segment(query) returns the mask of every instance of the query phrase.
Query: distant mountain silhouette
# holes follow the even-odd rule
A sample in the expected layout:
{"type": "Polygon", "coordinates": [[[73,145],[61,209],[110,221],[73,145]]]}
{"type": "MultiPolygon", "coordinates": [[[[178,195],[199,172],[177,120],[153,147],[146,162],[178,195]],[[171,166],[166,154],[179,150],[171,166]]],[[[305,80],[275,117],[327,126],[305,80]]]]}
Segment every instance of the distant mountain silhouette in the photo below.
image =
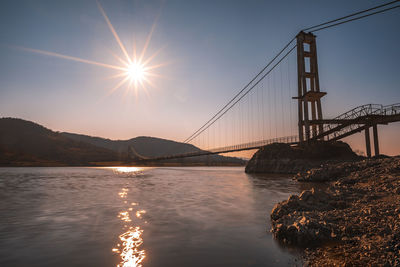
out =
{"type": "Polygon", "coordinates": [[[136,151],[143,156],[148,157],[152,157],[184,153],[192,152],[196,151],[200,151],[200,149],[190,144],[176,142],[174,141],[158,138],[141,136],[137,137],[127,140],[112,140],[103,138],[77,134],[69,133],[61,133],[66,137],[74,140],[91,144],[100,147],[112,150],[116,152],[123,153],[127,152],[129,146],[133,146],[136,151]]]}
{"type": "MultiPolygon", "coordinates": [[[[128,151],[133,148],[136,152],[145,157],[151,157],[199,151],[199,148],[192,145],[158,138],[148,137],[138,137],[127,140],[114,140],[77,134],[55,132],[40,125],[29,121],[13,118],[0,118],[0,166],[58,166],[62,165],[75,166],[79,166],[103,164],[120,162],[121,163],[126,163],[128,159],[128,151]]],[[[238,164],[243,163],[242,159],[213,155],[169,161],[177,163],[238,164]]]]}
{"type": "Polygon", "coordinates": [[[119,154],[113,151],[86,143],[73,140],[66,137],[60,133],[52,131],[38,124],[20,119],[10,118],[0,118],[0,165],[58,165],[62,164],[69,165],[89,165],[93,162],[115,161],[119,159],[119,154]]]}
{"type": "MultiPolygon", "coordinates": [[[[130,146],[140,155],[147,158],[192,152],[200,151],[202,150],[190,144],[184,143],[158,138],[141,136],[126,140],[112,140],[98,137],[69,133],[61,133],[65,136],[76,141],[83,142],[114,151],[118,153],[127,153],[130,146]]],[[[228,157],[217,155],[211,155],[209,156],[203,156],[174,160],[170,160],[167,162],[197,163],[206,163],[210,162],[217,163],[224,163],[243,164],[244,160],[233,157],[228,157]]]]}

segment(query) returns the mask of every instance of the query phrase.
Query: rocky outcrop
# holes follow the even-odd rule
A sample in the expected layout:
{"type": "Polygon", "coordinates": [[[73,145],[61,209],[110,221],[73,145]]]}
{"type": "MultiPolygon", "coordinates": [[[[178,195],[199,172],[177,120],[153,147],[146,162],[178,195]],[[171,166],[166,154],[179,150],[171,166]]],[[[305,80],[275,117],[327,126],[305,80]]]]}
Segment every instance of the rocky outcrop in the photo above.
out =
{"type": "Polygon", "coordinates": [[[324,182],[328,181],[337,180],[350,174],[351,173],[355,173],[362,170],[367,168],[371,168],[380,166],[380,161],[374,160],[366,160],[358,162],[345,162],[338,164],[334,164],[330,163],[324,164],[317,168],[313,168],[309,170],[302,172],[297,173],[294,178],[299,181],[308,182],[324,182]]]}
{"type": "Polygon", "coordinates": [[[274,143],[263,147],[256,152],[248,163],[245,169],[246,173],[295,173],[304,171],[313,168],[318,167],[327,162],[335,162],[347,160],[356,160],[361,159],[351,149],[349,145],[343,142],[327,142],[319,141],[300,145],[298,146],[291,146],[287,144],[279,143],[274,143]]]}
{"type": "Polygon", "coordinates": [[[314,189],[303,191],[300,196],[292,195],[288,200],[278,204],[275,206],[271,214],[271,219],[273,223],[273,232],[276,238],[285,244],[305,246],[315,246],[320,244],[325,241],[330,240],[335,236],[334,230],[334,225],[321,219],[321,216],[306,216],[310,211],[323,212],[336,208],[340,206],[335,200],[334,196],[316,191],[314,189]]]}
{"type": "Polygon", "coordinates": [[[324,168],[318,168],[296,175],[296,179],[311,182],[330,181],[327,189],[319,191],[315,189],[304,191],[298,196],[293,195],[287,200],[276,205],[271,213],[272,231],[277,240],[283,243],[305,247],[305,265],[310,266],[400,266],[400,157],[390,158],[373,159],[350,163],[327,164],[324,168]]]}

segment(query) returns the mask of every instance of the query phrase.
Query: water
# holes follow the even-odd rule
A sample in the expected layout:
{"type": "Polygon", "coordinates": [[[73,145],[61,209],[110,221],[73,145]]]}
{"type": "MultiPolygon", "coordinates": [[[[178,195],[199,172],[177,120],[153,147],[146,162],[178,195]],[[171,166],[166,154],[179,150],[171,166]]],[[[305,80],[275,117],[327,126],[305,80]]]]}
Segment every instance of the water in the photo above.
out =
{"type": "Polygon", "coordinates": [[[0,168],[0,266],[173,266],[292,266],[298,262],[295,254],[279,246],[268,231],[270,227],[269,214],[274,204],[303,189],[288,176],[255,176],[245,174],[243,168],[202,167],[194,168],[0,168]]]}

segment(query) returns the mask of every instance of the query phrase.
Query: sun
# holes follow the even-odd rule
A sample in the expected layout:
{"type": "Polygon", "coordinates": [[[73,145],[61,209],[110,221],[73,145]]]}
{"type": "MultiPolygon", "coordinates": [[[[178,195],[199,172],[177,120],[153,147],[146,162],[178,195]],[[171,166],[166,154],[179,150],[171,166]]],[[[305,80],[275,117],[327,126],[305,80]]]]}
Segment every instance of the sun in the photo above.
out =
{"type": "Polygon", "coordinates": [[[151,62],[163,48],[159,49],[151,55],[146,57],[146,53],[156,25],[155,21],[145,41],[143,49],[139,54],[136,48],[136,43],[133,44],[133,54],[128,53],[128,52],[99,2],[97,2],[98,7],[121,50],[123,56],[121,57],[111,52],[111,53],[120,64],[116,65],[86,59],[38,49],[19,47],[21,49],[32,52],[78,62],[88,64],[94,65],[110,69],[120,71],[116,74],[111,76],[110,78],[119,78],[121,79],[114,87],[109,90],[107,95],[111,94],[118,89],[125,85],[126,85],[126,93],[133,90],[137,95],[139,88],[147,94],[147,86],[155,87],[151,80],[154,77],[164,77],[154,72],[154,70],[169,64],[170,63],[163,63],[155,64],[151,62]]]}
{"type": "Polygon", "coordinates": [[[138,62],[133,62],[129,64],[126,69],[126,76],[129,77],[130,81],[130,82],[139,83],[143,83],[143,79],[144,81],[146,78],[146,74],[145,67],[142,63],[138,62]]]}

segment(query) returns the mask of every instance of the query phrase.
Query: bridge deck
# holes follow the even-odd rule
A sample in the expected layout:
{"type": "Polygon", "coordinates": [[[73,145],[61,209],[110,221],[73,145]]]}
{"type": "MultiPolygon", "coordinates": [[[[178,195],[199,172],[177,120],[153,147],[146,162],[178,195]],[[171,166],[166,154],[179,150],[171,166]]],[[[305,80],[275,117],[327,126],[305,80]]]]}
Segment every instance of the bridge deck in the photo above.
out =
{"type": "Polygon", "coordinates": [[[285,143],[291,145],[298,144],[298,136],[290,136],[284,137],[276,138],[265,140],[254,142],[245,143],[237,145],[231,146],[221,147],[209,150],[201,150],[187,153],[179,154],[149,158],[144,158],[137,160],[140,162],[146,162],[166,160],[191,157],[204,156],[209,155],[226,153],[258,149],[266,145],[274,143],[285,143]]]}
{"type": "MultiPolygon", "coordinates": [[[[360,106],[342,114],[333,119],[315,120],[310,121],[311,124],[324,125],[324,132],[319,135],[315,136],[310,140],[316,140],[327,139],[333,141],[339,140],[351,135],[359,132],[373,125],[383,124],[387,124],[400,121],[400,104],[396,104],[385,106],[381,105],[370,104],[366,105],[360,106]]],[[[137,162],[147,162],[167,160],[217,154],[235,152],[249,150],[258,149],[266,145],[274,143],[284,143],[292,145],[296,145],[300,142],[298,136],[288,136],[286,137],[282,137],[252,142],[206,150],[201,150],[179,154],[148,158],[141,157],[137,159],[137,162]]]]}

